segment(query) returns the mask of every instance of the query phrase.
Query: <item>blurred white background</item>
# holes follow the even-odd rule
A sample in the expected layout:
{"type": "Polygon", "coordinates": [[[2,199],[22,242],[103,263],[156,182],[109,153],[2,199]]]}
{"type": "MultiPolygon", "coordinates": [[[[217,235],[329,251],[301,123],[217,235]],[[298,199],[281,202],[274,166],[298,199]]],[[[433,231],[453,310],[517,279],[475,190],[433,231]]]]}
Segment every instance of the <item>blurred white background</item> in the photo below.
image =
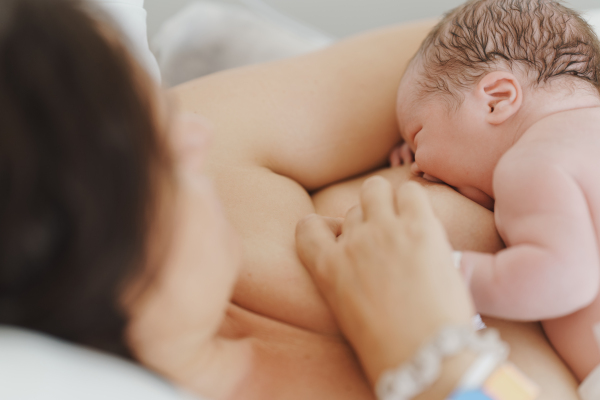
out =
{"type": "MultiPolygon", "coordinates": [[[[441,15],[446,11],[462,3],[462,0],[262,0],[267,4],[295,19],[314,27],[321,31],[337,38],[344,37],[368,29],[400,22],[441,15]]],[[[196,0],[146,0],[146,8],[148,12],[149,33],[151,38],[157,31],[162,22],[186,5],[196,0]]],[[[600,0],[570,0],[564,2],[573,8],[584,11],[589,9],[600,8],[600,0]]],[[[241,4],[236,0],[213,0],[233,4],[241,4]]]]}

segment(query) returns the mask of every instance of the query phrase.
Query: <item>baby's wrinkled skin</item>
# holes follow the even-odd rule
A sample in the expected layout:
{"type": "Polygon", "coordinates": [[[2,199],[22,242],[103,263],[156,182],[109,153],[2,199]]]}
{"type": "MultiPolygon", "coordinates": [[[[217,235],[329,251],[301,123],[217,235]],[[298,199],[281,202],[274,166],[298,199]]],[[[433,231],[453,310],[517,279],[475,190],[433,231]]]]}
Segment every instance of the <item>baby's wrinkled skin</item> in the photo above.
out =
{"type": "Polygon", "coordinates": [[[477,310],[484,315],[516,320],[541,320],[551,342],[579,379],[583,380],[600,362],[600,351],[594,337],[593,326],[600,322],[600,240],[597,233],[600,227],[600,96],[594,88],[571,77],[558,78],[542,87],[532,88],[523,76],[509,71],[495,71],[485,74],[477,84],[463,92],[464,100],[450,107],[447,93],[419,96],[418,67],[414,61],[403,78],[399,90],[397,116],[404,145],[395,149],[390,158],[393,165],[413,162],[412,171],[429,179],[445,182],[467,197],[495,211],[496,225],[508,248],[496,254],[465,252],[460,268],[470,285],[477,310]]]}

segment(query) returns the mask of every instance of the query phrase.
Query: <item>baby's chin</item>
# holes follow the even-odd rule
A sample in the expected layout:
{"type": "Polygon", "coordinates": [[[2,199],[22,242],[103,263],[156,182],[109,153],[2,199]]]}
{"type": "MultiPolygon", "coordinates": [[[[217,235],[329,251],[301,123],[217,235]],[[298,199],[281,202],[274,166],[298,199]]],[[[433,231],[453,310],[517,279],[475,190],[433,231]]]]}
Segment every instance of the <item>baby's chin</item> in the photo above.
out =
{"type": "Polygon", "coordinates": [[[494,210],[494,203],[495,203],[494,199],[482,191],[476,188],[472,187],[463,187],[459,188],[455,188],[459,193],[482,206],[492,211],[494,210]]]}

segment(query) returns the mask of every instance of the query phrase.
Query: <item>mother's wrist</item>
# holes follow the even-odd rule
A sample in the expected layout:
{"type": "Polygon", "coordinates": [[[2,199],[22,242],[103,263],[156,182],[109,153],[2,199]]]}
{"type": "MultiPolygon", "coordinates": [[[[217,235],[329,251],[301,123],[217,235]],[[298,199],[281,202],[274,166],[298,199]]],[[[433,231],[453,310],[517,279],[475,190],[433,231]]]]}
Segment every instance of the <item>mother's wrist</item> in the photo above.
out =
{"type": "Polygon", "coordinates": [[[536,388],[513,367],[506,364],[508,353],[508,346],[501,341],[496,331],[490,330],[483,333],[478,333],[468,326],[445,326],[435,337],[422,347],[414,358],[395,369],[384,372],[379,379],[376,389],[378,398],[384,400],[448,399],[455,400],[475,398],[494,400],[505,400],[518,391],[523,399],[534,400],[537,394],[536,388]]]}

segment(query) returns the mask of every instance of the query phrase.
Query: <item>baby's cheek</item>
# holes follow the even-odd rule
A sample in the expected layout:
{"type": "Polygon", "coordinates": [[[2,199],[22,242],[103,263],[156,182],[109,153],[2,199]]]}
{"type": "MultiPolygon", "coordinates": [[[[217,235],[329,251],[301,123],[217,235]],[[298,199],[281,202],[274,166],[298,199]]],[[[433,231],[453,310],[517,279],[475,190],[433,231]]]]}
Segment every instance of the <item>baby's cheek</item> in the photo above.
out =
{"type": "Polygon", "coordinates": [[[437,154],[426,146],[419,146],[415,155],[415,162],[418,166],[420,173],[425,173],[434,176],[438,165],[443,161],[442,156],[437,154]]]}
{"type": "Polygon", "coordinates": [[[426,148],[422,150],[419,147],[413,166],[412,172],[420,176],[429,181],[436,183],[448,183],[447,179],[452,179],[453,177],[449,174],[452,172],[447,164],[449,161],[447,156],[443,153],[432,151],[426,148]]]}

